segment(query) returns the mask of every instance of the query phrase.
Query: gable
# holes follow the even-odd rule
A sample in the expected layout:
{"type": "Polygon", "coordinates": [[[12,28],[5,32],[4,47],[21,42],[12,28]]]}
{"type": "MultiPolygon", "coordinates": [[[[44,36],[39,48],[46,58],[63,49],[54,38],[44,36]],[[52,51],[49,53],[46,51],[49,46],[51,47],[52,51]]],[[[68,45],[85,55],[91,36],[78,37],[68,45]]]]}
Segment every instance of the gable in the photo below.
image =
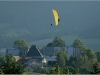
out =
{"type": "Polygon", "coordinates": [[[39,50],[35,45],[32,45],[27,54],[26,53],[26,57],[43,57],[43,56],[39,50]]]}

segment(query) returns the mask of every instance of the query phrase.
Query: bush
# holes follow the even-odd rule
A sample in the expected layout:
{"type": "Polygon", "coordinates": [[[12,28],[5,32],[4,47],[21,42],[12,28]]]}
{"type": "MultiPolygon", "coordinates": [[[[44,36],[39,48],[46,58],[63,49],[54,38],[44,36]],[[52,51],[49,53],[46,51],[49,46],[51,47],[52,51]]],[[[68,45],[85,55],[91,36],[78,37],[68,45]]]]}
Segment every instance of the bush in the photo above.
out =
{"type": "Polygon", "coordinates": [[[50,71],[46,68],[40,68],[37,72],[44,74],[48,74],[49,72],[50,71]]]}

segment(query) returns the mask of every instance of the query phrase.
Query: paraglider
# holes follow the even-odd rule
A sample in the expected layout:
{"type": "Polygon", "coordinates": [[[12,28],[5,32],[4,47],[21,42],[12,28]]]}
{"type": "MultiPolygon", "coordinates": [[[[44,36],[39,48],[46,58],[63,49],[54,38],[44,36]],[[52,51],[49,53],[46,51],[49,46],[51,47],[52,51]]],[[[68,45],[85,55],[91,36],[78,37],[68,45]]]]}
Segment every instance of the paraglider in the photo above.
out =
{"type": "MultiPolygon", "coordinates": [[[[58,11],[56,9],[52,9],[53,15],[54,15],[55,25],[58,26],[59,24],[60,19],[58,11]]],[[[51,25],[52,27],[52,24],[51,25]]]]}
{"type": "Polygon", "coordinates": [[[51,22],[51,26],[54,26],[52,24],[51,22]]]}

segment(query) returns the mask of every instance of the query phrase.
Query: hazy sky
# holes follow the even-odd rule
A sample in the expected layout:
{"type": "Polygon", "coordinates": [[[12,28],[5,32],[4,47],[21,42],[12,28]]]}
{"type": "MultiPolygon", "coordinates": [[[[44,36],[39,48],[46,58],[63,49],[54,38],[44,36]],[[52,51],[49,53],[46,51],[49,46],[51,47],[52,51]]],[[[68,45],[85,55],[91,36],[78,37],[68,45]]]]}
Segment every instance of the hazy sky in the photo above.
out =
{"type": "Polygon", "coordinates": [[[68,28],[73,27],[75,28],[80,27],[82,28],[88,26],[86,27],[91,26],[92,26],[100,24],[100,1],[0,1],[0,23],[9,23],[14,26],[18,25],[33,26],[34,26],[34,29],[40,27],[40,29],[48,29],[52,26],[49,25],[54,22],[54,20],[53,15],[51,10],[53,9],[51,8],[56,8],[58,11],[60,15],[61,20],[58,28],[62,28],[64,27],[68,28]]]}

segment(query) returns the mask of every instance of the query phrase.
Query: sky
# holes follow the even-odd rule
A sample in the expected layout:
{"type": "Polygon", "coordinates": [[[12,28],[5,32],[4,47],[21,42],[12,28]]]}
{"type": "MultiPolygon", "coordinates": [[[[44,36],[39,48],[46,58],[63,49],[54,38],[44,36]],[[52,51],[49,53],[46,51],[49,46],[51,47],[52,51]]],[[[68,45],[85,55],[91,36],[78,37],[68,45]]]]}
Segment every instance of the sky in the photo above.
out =
{"type": "Polygon", "coordinates": [[[18,25],[28,27],[33,27],[33,29],[37,29],[37,28],[42,31],[43,30],[47,30],[51,28],[57,29],[57,28],[58,27],[54,26],[52,28],[50,24],[52,23],[54,24],[54,20],[53,16],[52,9],[53,8],[57,9],[60,15],[60,23],[58,29],[62,28],[66,27],[67,28],[78,28],[76,27],[83,28],[83,27],[87,28],[91,26],[91,27],[96,25],[100,24],[100,1],[0,1],[0,21],[1,25],[3,23],[11,24],[13,26],[11,27],[16,27],[18,25]]]}

